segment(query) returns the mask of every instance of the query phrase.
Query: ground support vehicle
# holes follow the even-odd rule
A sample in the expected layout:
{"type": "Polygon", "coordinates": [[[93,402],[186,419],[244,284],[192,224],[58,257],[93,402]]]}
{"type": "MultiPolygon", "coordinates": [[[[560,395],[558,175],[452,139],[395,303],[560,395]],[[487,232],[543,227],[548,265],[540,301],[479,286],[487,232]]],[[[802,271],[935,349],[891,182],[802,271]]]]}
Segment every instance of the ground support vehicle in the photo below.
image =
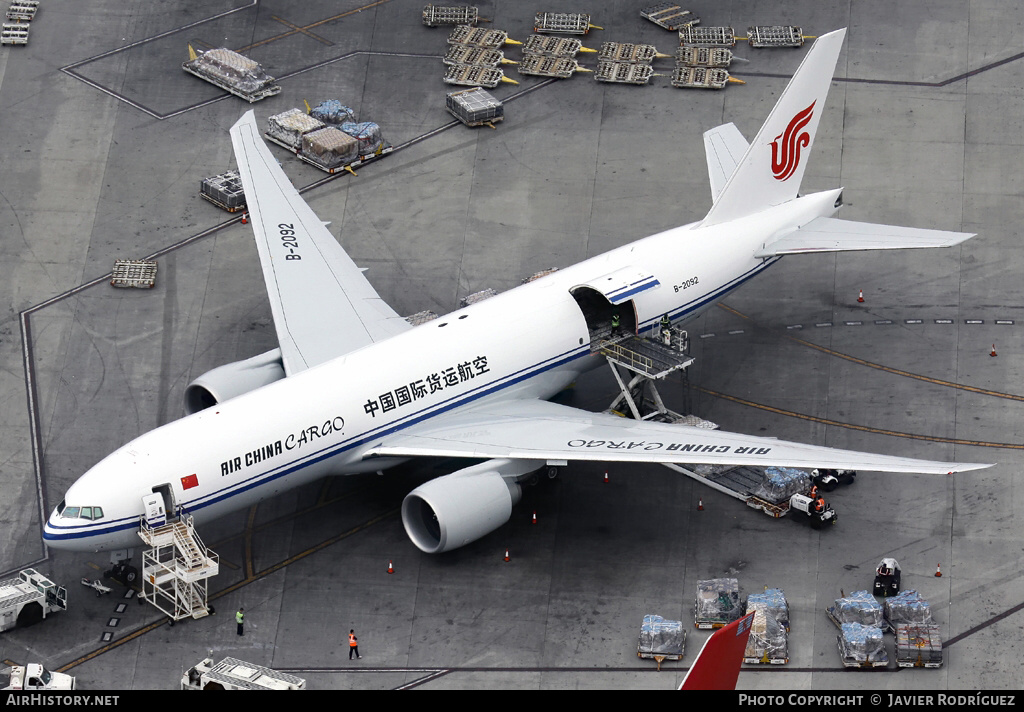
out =
{"type": "Polygon", "coordinates": [[[5,631],[17,626],[26,627],[44,619],[51,613],[67,609],[67,593],[65,588],[57,585],[32,569],[24,569],[17,577],[0,582],[0,631],[5,631]]]}
{"type": "Polygon", "coordinates": [[[49,671],[40,664],[32,663],[24,666],[14,665],[11,669],[9,683],[3,690],[20,691],[53,690],[75,690],[75,677],[66,674],[49,671]]]}
{"type": "Polygon", "coordinates": [[[305,680],[292,675],[228,657],[214,665],[212,657],[208,657],[188,670],[181,678],[181,689],[186,690],[300,690],[306,687],[305,680]]]}

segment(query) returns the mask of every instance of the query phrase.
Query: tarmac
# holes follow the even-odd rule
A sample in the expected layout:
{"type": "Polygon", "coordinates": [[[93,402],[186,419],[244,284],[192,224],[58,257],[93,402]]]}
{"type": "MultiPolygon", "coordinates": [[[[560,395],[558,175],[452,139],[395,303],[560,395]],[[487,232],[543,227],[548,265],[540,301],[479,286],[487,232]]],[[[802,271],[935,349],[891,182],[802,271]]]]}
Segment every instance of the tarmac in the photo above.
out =
{"type": "MultiPolygon", "coordinates": [[[[24,47],[0,47],[0,291],[7,306],[0,329],[1,572],[35,567],[69,589],[70,608],[35,626],[0,635],[0,660],[66,670],[84,690],[174,689],[182,673],[211,652],[298,674],[311,689],[670,689],[678,686],[707,633],[690,628],[683,660],[656,665],[635,655],[644,614],[690,622],[697,580],[732,576],[749,592],[782,587],[791,605],[790,661],[785,666],[744,666],[738,690],[996,690],[1021,688],[1024,533],[1021,486],[1024,346],[1024,200],[1024,62],[1016,2],[726,2],[689,5],[706,25],[800,24],[808,36],[849,27],[802,190],[845,188],[845,219],[978,233],[954,249],[790,256],[691,322],[689,389],[677,379],[662,387],[670,402],[730,430],[850,449],[997,465],[945,477],[864,473],[832,496],[839,523],[821,533],[790,519],[774,520],[660,466],[575,464],[527,489],[508,524],[473,544],[440,556],[424,555],[407,539],[398,514],[403,496],[419,483],[456,469],[451,461],[418,462],[378,475],[332,478],[220,520],[199,533],[221,559],[221,573],[209,586],[216,615],[174,625],[120,586],[100,597],[78,583],[108,568],[106,557],[45,550],[40,524],[79,475],[121,444],[181,415],[184,386],[208,369],[273,349],[276,339],[250,228],[198,196],[199,181],[234,167],[228,128],[251,107],[260,121],[295,106],[335,97],[381,127],[396,151],[357,171],[331,177],[273,147],[286,172],[388,303],[402,314],[451,311],[471,292],[509,289],[536,271],[565,265],[702,216],[711,205],[701,133],[729,120],[752,139],[807,49],[736,50],[732,73],[747,82],[721,91],[675,90],[663,76],[644,86],[599,84],[588,74],[554,82],[505,69],[521,85],[497,87],[506,115],[496,129],[464,127],[445,112],[442,63],[448,29],[421,25],[422,2],[190,0],[172,3],[44,2],[24,47]],[[929,601],[946,643],[940,670],[889,668],[871,673],[843,668],[825,609],[843,592],[869,588],[881,557],[898,558],[904,583],[929,601]],[[281,80],[282,93],[251,106],[180,70],[189,45],[241,50],[281,80]],[[107,283],[114,260],[154,257],[160,266],[154,290],[115,289],[107,283]],[[362,661],[347,660],[347,630],[358,634],[362,661]],[[233,613],[246,610],[245,636],[236,636],[233,613]]],[[[639,17],[644,2],[588,2],[595,25],[584,46],[610,41],[651,43],[672,54],[677,36],[639,17]]],[[[580,3],[554,0],[541,7],[482,1],[479,14],[520,41],[531,33],[534,10],[579,12],[580,3]]],[[[607,369],[588,373],[565,398],[580,407],[601,411],[617,393],[607,369]]]]}

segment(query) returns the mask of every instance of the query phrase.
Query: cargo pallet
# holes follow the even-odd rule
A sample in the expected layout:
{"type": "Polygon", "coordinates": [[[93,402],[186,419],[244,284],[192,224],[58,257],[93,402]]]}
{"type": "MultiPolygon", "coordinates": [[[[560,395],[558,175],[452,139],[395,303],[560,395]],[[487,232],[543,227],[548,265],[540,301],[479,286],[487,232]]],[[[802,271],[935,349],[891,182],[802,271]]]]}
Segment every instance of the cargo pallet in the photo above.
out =
{"type": "Polygon", "coordinates": [[[126,288],[154,288],[158,264],[154,261],[138,260],[115,260],[110,283],[113,287],[126,288]]]}
{"type": "Polygon", "coordinates": [[[943,653],[941,637],[938,626],[933,624],[899,624],[896,630],[896,660],[898,667],[920,667],[936,669],[941,667],[943,663],[943,653]]]}
{"type": "Polygon", "coordinates": [[[667,30],[676,31],[681,27],[699,24],[700,19],[693,15],[691,11],[682,9],[680,5],[664,2],[642,9],[640,13],[642,17],[667,30]]]}
{"type": "Polygon", "coordinates": [[[733,58],[733,54],[731,50],[723,48],[691,47],[679,47],[675,56],[677,63],[684,66],[714,68],[725,68],[729,67],[733,58]]]}
{"type": "Polygon", "coordinates": [[[643,85],[648,83],[653,74],[653,69],[650,64],[622,61],[599,61],[595,76],[595,81],[643,85]]]}
{"type": "Polygon", "coordinates": [[[574,38],[537,35],[529,35],[523,45],[522,51],[524,55],[534,55],[561,58],[574,58],[579,51],[592,52],[593,50],[583,48],[581,40],[574,38]]]}
{"type": "MultiPolygon", "coordinates": [[[[355,175],[354,169],[360,167],[392,152],[395,149],[393,145],[385,141],[380,149],[370,155],[360,157],[348,164],[330,167],[316,160],[315,157],[309,156],[302,152],[296,152],[295,155],[301,160],[321,170],[330,174],[347,171],[355,175]]],[[[288,149],[294,152],[294,149],[288,149]]],[[[284,145],[279,142],[279,145],[284,145]]]]}
{"type": "Polygon", "coordinates": [[[503,71],[497,68],[468,65],[449,65],[443,78],[445,83],[457,85],[493,88],[502,82],[517,84],[517,81],[505,77],[503,71]]]}
{"type": "Polygon", "coordinates": [[[628,43],[606,42],[602,44],[598,56],[599,60],[618,62],[651,63],[655,57],[667,57],[668,55],[660,54],[654,46],[628,43]]]}
{"type": "Polygon", "coordinates": [[[0,25],[0,45],[27,45],[29,34],[29,23],[5,24],[0,25]]]}
{"type": "Polygon", "coordinates": [[[745,664],[762,664],[781,665],[788,664],[790,658],[786,657],[769,657],[766,652],[762,657],[744,657],[741,661],[745,664]]]}
{"type": "Polygon", "coordinates": [[[14,0],[10,6],[6,13],[6,18],[10,20],[29,22],[33,20],[35,15],[38,10],[39,0],[14,0]]]}
{"type": "Polygon", "coordinates": [[[511,60],[504,59],[504,54],[500,50],[488,49],[463,45],[452,45],[443,59],[443,63],[450,66],[459,65],[465,65],[487,67],[495,67],[499,64],[516,64],[511,60]]]}
{"type": "Polygon", "coordinates": [[[464,45],[489,49],[497,49],[506,44],[522,44],[508,38],[507,32],[493,29],[476,28],[464,25],[460,25],[455,28],[447,39],[447,43],[453,45],[464,45]]]}
{"type": "Polygon", "coordinates": [[[690,47],[721,47],[732,48],[736,43],[734,28],[726,26],[714,27],[699,27],[685,26],[679,32],[680,45],[690,47]]]}
{"type": "Polygon", "coordinates": [[[454,116],[467,126],[474,126],[487,125],[494,129],[494,123],[503,121],[503,104],[485,90],[479,87],[446,94],[446,109],[454,116]]]}
{"type": "Polygon", "coordinates": [[[238,172],[232,170],[225,173],[207,178],[201,181],[200,197],[227,211],[233,213],[245,209],[246,205],[243,187],[238,172]]]}
{"type": "Polygon", "coordinates": [[[189,62],[182,63],[183,70],[191,74],[251,103],[253,103],[262,99],[279,94],[283,89],[278,85],[274,85],[253,93],[247,93],[240,90],[228,83],[217,78],[196,70],[189,66],[189,62]]]}
{"type": "Polygon", "coordinates": [[[428,4],[424,8],[422,14],[422,23],[428,27],[437,27],[443,25],[461,25],[476,26],[479,19],[478,14],[478,8],[474,6],[436,6],[428,4]]]}
{"type": "Polygon", "coordinates": [[[581,68],[574,59],[550,57],[535,55],[529,55],[524,57],[518,68],[520,74],[556,78],[569,78],[574,73],[580,71],[592,71],[581,68]]]}
{"type": "Polygon", "coordinates": [[[804,38],[802,34],[802,28],[798,26],[753,26],[748,28],[748,44],[754,48],[772,48],[787,47],[794,48],[801,47],[804,43],[804,38]]]}

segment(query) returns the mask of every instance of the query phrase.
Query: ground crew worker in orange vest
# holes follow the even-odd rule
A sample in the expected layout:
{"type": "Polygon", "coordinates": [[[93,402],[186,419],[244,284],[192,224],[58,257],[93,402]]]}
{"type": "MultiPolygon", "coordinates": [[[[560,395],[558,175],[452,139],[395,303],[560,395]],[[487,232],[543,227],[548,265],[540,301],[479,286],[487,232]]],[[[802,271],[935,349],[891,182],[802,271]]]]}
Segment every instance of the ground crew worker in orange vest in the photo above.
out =
{"type": "Polygon", "coordinates": [[[349,637],[350,656],[349,654],[350,660],[351,660],[354,654],[358,659],[361,659],[361,655],[359,655],[357,638],[354,633],[354,630],[350,630],[349,637]]]}

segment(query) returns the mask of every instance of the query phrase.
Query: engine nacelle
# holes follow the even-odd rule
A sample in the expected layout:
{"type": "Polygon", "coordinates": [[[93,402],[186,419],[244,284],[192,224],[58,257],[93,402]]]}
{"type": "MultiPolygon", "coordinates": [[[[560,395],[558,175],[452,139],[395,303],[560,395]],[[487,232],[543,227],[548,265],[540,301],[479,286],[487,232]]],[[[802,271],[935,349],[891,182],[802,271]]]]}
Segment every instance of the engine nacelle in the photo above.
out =
{"type": "Polygon", "coordinates": [[[193,381],[186,387],[184,399],[185,410],[188,415],[195,413],[227,400],[285,378],[281,352],[279,348],[248,359],[218,367],[207,372],[193,381]]]}
{"type": "Polygon", "coordinates": [[[417,547],[427,553],[439,553],[460,547],[478,539],[495,530],[510,519],[512,506],[521,499],[521,489],[514,479],[538,468],[544,463],[529,460],[493,459],[435,479],[418,487],[407,495],[402,504],[402,518],[407,534],[417,547]]]}

